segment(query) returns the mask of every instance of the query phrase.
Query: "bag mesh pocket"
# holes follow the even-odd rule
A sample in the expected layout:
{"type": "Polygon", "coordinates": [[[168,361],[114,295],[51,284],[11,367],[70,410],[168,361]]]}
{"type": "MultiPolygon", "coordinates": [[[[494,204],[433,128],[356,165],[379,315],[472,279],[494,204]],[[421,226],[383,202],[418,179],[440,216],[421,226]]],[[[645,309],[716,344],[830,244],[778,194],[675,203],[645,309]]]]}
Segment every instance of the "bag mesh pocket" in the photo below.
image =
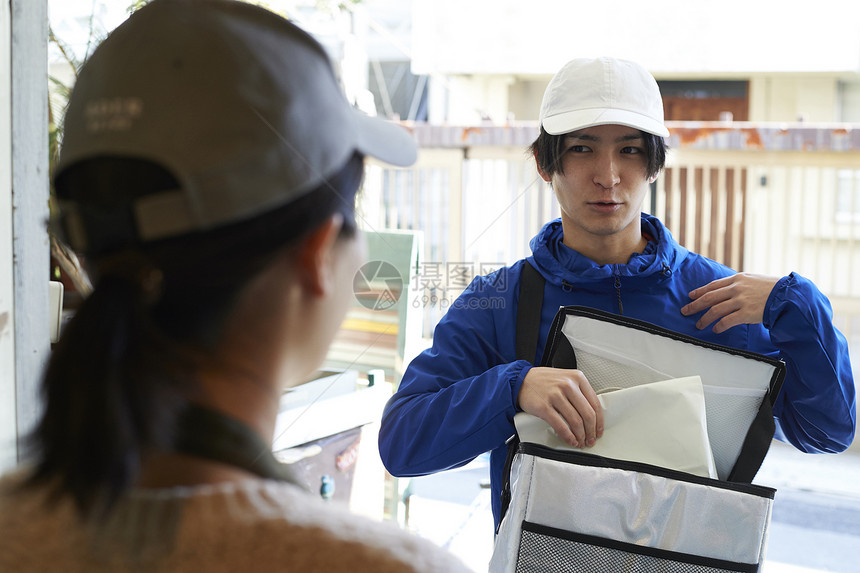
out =
{"type": "Polygon", "coordinates": [[[523,522],[515,572],[520,573],[592,573],[596,572],[615,573],[747,573],[758,571],[757,565],[742,564],[681,554],[575,534],[525,522],[523,522]]]}
{"type": "Polygon", "coordinates": [[[623,363],[616,360],[587,351],[581,348],[575,348],[577,368],[587,374],[588,381],[596,391],[604,390],[608,388],[628,388],[651,382],[656,382],[676,377],[641,365],[623,363]]]}

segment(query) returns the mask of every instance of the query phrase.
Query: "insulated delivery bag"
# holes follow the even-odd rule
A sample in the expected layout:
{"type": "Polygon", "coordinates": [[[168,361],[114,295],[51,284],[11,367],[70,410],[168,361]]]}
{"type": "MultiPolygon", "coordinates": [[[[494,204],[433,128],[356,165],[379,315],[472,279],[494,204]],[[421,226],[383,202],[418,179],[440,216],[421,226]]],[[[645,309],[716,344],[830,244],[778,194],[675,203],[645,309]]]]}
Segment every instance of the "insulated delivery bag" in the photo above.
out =
{"type": "Polygon", "coordinates": [[[541,365],[581,370],[599,395],[604,411],[604,433],[593,449],[579,450],[567,446],[544,421],[522,412],[515,417],[517,434],[510,442],[500,522],[490,566],[490,572],[667,572],[702,573],[759,571],[763,560],[775,489],[750,483],[761,465],[774,434],[772,406],[786,373],[784,363],[758,354],[712,344],[641,321],[588,308],[571,306],[560,309],[551,328],[541,365]]]}

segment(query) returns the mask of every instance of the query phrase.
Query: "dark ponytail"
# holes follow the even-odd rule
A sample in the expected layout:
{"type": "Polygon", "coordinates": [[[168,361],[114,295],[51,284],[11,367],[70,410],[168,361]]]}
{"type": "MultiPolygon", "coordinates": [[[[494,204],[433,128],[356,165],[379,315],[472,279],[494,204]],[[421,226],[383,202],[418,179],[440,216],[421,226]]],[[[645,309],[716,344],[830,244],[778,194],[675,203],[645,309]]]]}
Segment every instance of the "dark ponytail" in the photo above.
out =
{"type": "Polygon", "coordinates": [[[181,359],[150,318],[141,287],[125,277],[106,276],[101,279],[92,294],[85,300],[52,352],[42,387],[45,410],[36,432],[40,458],[32,482],[37,483],[55,479],[54,492],[71,494],[81,514],[85,515],[94,510],[107,510],[136,478],[143,448],[169,447],[172,421],[182,402],[183,380],[181,359]]]}
{"type": "MultiPolygon", "coordinates": [[[[195,372],[201,363],[217,359],[211,353],[220,338],[223,322],[248,280],[267,267],[282,250],[295,244],[335,213],[344,215],[343,235],[355,233],[354,204],[363,173],[363,158],[356,154],[339,173],[295,201],[252,219],[217,229],[153,243],[124,244],[89,255],[96,286],[66,327],[49,360],[41,391],[46,407],[30,441],[37,463],[25,487],[48,484],[55,496],[71,496],[82,516],[106,514],[125,491],[137,481],[142,457],[152,451],[169,451],[174,440],[175,421],[195,389],[195,372]]],[[[114,216],[110,210],[129,209],[127,201],[117,200],[118,189],[131,198],[177,185],[160,167],[142,161],[102,157],[71,168],[58,179],[58,191],[93,212],[98,221],[114,216]]]]}

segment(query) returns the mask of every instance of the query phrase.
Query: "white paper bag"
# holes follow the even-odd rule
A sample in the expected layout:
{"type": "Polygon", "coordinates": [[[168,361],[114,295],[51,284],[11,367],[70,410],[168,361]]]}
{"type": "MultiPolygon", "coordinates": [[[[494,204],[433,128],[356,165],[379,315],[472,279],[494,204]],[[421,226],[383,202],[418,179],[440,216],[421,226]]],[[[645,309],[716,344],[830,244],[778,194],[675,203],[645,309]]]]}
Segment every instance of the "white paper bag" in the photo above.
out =
{"type": "MultiPolygon", "coordinates": [[[[604,392],[597,396],[603,409],[604,433],[592,447],[581,449],[585,452],[609,458],[645,463],[705,477],[716,478],[717,474],[708,434],[703,387],[699,376],[689,376],[604,392]]],[[[577,450],[562,441],[551,427],[542,419],[526,413],[519,413],[513,418],[520,441],[536,443],[560,450],[577,450]]]]}

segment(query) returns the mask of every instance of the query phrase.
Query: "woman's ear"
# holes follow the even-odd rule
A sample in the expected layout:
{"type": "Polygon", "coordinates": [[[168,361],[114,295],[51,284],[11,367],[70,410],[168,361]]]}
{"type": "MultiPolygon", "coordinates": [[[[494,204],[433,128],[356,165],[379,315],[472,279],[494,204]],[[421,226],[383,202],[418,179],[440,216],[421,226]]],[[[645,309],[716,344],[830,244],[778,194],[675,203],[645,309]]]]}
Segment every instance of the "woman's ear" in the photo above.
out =
{"type": "Polygon", "coordinates": [[[306,289],[314,296],[324,296],[333,290],[335,278],[335,260],[334,251],[339,233],[343,223],[343,217],[339,214],[335,214],[314,230],[302,243],[297,258],[298,278],[306,289]]]}

